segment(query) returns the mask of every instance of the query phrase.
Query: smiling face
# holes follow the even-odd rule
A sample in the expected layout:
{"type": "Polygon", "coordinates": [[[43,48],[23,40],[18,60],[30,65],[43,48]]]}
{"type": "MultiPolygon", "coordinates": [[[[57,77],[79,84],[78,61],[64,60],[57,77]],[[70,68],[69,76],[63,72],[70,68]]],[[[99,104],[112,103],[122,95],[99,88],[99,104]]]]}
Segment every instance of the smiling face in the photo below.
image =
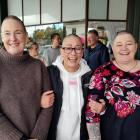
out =
{"type": "Polygon", "coordinates": [[[90,45],[91,49],[93,47],[94,48],[98,42],[98,38],[99,39],[97,35],[93,33],[88,33],[87,38],[87,43],[89,47],[90,45]]]}
{"type": "Polygon", "coordinates": [[[12,55],[17,55],[19,56],[23,54],[24,47],[26,43],[27,35],[25,29],[25,27],[20,23],[21,22],[17,20],[12,18],[8,18],[4,20],[2,24],[1,31],[2,43],[3,41],[4,46],[8,53],[10,53],[12,55]]]}
{"type": "Polygon", "coordinates": [[[121,33],[117,35],[113,43],[113,44],[112,48],[115,59],[117,61],[121,63],[132,63],[130,62],[134,61],[136,50],[137,52],[137,44],[135,40],[131,34],[127,33],[123,32],[125,33],[121,33]]]}
{"type": "Polygon", "coordinates": [[[61,55],[63,59],[63,64],[65,68],[68,72],[74,72],[78,70],[79,68],[79,64],[81,59],[83,55],[82,43],[81,42],[80,38],[76,36],[72,35],[71,36],[67,36],[64,40],[62,46],[62,48],[60,50],[61,55]],[[69,53],[67,53],[67,51],[70,52],[69,51],[72,47],[72,51],[69,53]],[[75,48],[78,50],[73,49],[75,48]],[[79,53],[76,53],[77,52],[79,53]]]}

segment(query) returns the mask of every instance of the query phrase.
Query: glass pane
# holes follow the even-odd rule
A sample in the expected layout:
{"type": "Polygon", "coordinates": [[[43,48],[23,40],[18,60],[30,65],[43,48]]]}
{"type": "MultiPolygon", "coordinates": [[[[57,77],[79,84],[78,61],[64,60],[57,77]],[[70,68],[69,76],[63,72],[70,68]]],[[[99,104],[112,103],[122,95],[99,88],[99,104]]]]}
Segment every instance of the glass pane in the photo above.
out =
{"type": "Polygon", "coordinates": [[[50,35],[55,32],[58,32],[60,35],[62,39],[63,33],[63,24],[61,23],[58,24],[52,24],[44,25],[32,26],[26,27],[28,34],[29,37],[33,38],[33,40],[38,42],[40,45],[41,46],[50,45],[50,40],[51,42],[50,37],[50,35]]]}
{"type": "Polygon", "coordinates": [[[14,15],[18,17],[22,20],[22,0],[9,0],[7,1],[8,3],[8,15],[14,15]]]}
{"type": "Polygon", "coordinates": [[[48,47],[51,45],[51,40],[50,38],[52,37],[50,37],[52,33],[56,32],[60,34],[62,40],[63,38],[63,24],[61,23],[59,24],[54,24],[44,25],[34,26],[26,27],[28,34],[28,36],[32,38],[33,40],[39,44],[39,51],[40,55],[43,55],[44,52],[47,48],[48,47]]]}
{"type": "Polygon", "coordinates": [[[105,44],[113,43],[112,42],[117,32],[122,31],[120,30],[125,30],[126,28],[126,22],[109,22],[97,21],[95,22],[89,22],[89,26],[88,30],[95,29],[99,32],[100,39],[103,41],[105,41],[105,44]]]}
{"type": "Polygon", "coordinates": [[[85,33],[85,26],[84,22],[74,22],[70,23],[65,23],[64,25],[66,29],[65,28],[66,32],[66,35],[70,34],[75,33],[78,35],[84,35],[85,33]]]}
{"type": "Polygon", "coordinates": [[[40,24],[40,3],[39,2],[41,1],[37,0],[23,0],[24,4],[24,21],[25,25],[29,25],[40,24]]]}
{"type": "Polygon", "coordinates": [[[85,0],[63,0],[63,14],[62,12],[63,17],[63,21],[67,21],[80,20],[85,19],[85,0]]]}
{"type": "Polygon", "coordinates": [[[128,0],[110,0],[109,9],[109,19],[118,20],[126,20],[127,12],[127,4],[128,0]]]}
{"type": "Polygon", "coordinates": [[[75,34],[79,35],[82,41],[83,46],[85,42],[85,23],[83,22],[71,22],[73,23],[69,22],[71,23],[65,23],[64,26],[64,31],[63,29],[64,35],[75,34]]]}
{"type": "Polygon", "coordinates": [[[107,15],[107,0],[89,0],[89,19],[106,19],[107,15]]]}
{"type": "Polygon", "coordinates": [[[41,4],[42,8],[42,12],[41,10],[42,14],[42,18],[41,16],[42,22],[43,23],[49,23],[60,22],[61,20],[61,0],[42,0],[42,6],[41,4]]]}

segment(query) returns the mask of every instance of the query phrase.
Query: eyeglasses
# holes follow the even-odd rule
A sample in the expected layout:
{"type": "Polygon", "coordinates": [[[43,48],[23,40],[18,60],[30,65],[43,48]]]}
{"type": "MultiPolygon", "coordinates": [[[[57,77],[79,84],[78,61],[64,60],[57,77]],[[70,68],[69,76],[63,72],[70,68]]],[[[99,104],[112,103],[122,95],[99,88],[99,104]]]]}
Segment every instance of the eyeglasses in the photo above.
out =
{"type": "Polygon", "coordinates": [[[82,52],[83,48],[79,47],[74,48],[68,47],[62,47],[62,49],[63,49],[65,53],[69,54],[70,53],[74,50],[74,51],[76,54],[80,54],[82,52]]]}

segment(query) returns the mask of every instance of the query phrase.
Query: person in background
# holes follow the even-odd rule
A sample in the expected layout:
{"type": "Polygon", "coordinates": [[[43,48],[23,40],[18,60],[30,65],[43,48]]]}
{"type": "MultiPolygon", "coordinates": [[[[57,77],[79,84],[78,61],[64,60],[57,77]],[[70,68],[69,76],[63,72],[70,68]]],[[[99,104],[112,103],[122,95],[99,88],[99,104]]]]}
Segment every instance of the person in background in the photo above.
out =
{"type": "Polygon", "coordinates": [[[27,51],[24,51],[24,46],[25,48],[27,38],[27,34],[26,29],[23,23],[18,17],[10,15],[3,20],[1,28],[1,34],[3,46],[0,50],[0,109],[0,140],[24,140],[31,139],[42,140],[46,140],[47,137],[53,110],[52,106],[54,99],[54,97],[52,93],[50,84],[50,80],[47,69],[41,61],[33,58],[29,55],[27,51]],[[43,104],[44,99],[47,102],[45,107],[43,104]],[[42,96],[43,100],[40,100],[42,96]],[[45,108],[41,108],[42,105],[45,108]]]}
{"type": "Polygon", "coordinates": [[[45,58],[48,65],[49,66],[50,65],[56,60],[57,56],[61,55],[60,54],[60,51],[61,39],[59,34],[57,33],[53,33],[51,36],[51,46],[46,49],[43,54],[44,59],[45,58]]]}
{"type": "Polygon", "coordinates": [[[30,42],[30,43],[27,48],[28,51],[30,56],[32,56],[32,57],[40,60],[45,64],[43,65],[48,66],[47,62],[46,62],[44,57],[40,55],[39,54],[39,47],[37,43],[35,42],[30,42]]]}
{"type": "MultiPolygon", "coordinates": [[[[94,71],[90,81],[89,88],[91,95],[96,94],[99,96],[104,96],[104,100],[106,101],[106,109],[104,115],[101,116],[101,132],[102,140],[139,140],[140,138],[140,120],[139,122],[140,114],[140,60],[135,59],[135,55],[137,51],[138,47],[138,45],[135,39],[132,34],[126,31],[120,31],[116,36],[113,42],[112,48],[114,56],[114,60],[109,62],[106,64],[101,66],[94,71]]],[[[95,109],[93,103],[92,98],[90,98],[88,103],[92,104],[91,105],[91,112],[95,109]]],[[[94,120],[94,116],[90,117],[94,120]]]]}
{"type": "Polygon", "coordinates": [[[97,31],[95,30],[91,30],[88,32],[87,39],[88,48],[85,48],[84,53],[84,58],[87,62],[87,63],[91,69],[92,70],[94,70],[101,65],[111,60],[110,59],[108,48],[105,45],[99,41],[99,36],[97,31]]]}
{"type": "Polygon", "coordinates": [[[49,72],[52,84],[52,85],[55,95],[54,109],[53,116],[48,136],[48,140],[88,140],[88,135],[86,126],[85,113],[85,106],[87,95],[87,94],[86,90],[89,77],[91,73],[90,69],[84,59],[82,59],[83,53],[82,43],[80,37],[76,35],[72,34],[66,36],[63,41],[62,46],[60,49],[60,55],[52,65],[48,67],[49,72]]]}

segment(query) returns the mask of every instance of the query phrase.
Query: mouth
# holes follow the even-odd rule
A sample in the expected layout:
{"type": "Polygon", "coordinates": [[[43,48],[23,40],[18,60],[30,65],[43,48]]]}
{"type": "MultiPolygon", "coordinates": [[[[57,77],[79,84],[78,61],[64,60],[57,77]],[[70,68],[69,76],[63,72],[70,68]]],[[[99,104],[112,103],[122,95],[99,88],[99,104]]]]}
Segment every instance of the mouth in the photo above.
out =
{"type": "Polygon", "coordinates": [[[75,58],[69,58],[67,59],[71,62],[76,62],[78,60],[75,58]]]}
{"type": "Polygon", "coordinates": [[[9,44],[10,47],[15,47],[19,46],[19,43],[15,43],[13,44],[9,44]]]}
{"type": "Polygon", "coordinates": [[[123,51],[118,54],[123,55],[125,56],[126,54],[126,56],[130,54],[131,53],[127,51],[123,51]]]}

